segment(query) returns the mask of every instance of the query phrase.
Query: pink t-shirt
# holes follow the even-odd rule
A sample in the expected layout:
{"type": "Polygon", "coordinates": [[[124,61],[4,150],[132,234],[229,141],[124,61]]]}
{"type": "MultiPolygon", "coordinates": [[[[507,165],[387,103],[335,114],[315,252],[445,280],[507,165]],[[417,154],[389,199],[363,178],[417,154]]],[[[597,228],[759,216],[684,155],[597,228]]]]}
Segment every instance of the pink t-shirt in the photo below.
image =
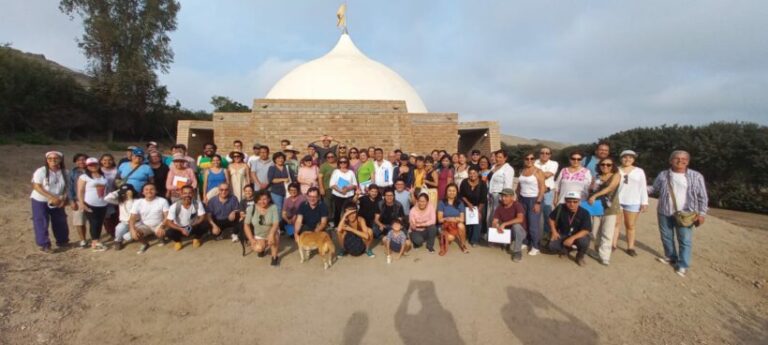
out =
{"type": "Polygon", "coordinates": [[[313,165],[312,167],[307,167],[303,166],[299,167],[298,172],[297,180],[299,181],[302,194],[306,194],[308,189],[311,187],[318,187],[317,183],[318,175],[318,167],[313,165]]]}
{"type": "Polygon", "coordinates": [[[300,206],[306,200],[306,196],[299,194],[296,198],[292,198],[289,196],[285,198],[282,210],[286,213],[289,218],[293,217],[297,213],[300,206]]]}
{"type": "Polygon", "coordinates": [[[195,176],[194,171],[190,168],[186,168],[182,170],[178,170],[173,167],[172,166],[169,170],[167,178],[165,182],[167,190],[171,192],[171,197],[175,199],[180,197],[180,192],[181,186],[185,185],[190,185],[194,188],[197,188],[197,179],[195,176]]]}
{"type": "Polygon", "coordinates": [[[430,202],[424,210],[419,209],[418,205],[414,206],[411,210],[409,214],[409,219],[410,227],[412,231],[422,231],[428,226],[436,224],[436,212],[434,207],[430,202]]]}

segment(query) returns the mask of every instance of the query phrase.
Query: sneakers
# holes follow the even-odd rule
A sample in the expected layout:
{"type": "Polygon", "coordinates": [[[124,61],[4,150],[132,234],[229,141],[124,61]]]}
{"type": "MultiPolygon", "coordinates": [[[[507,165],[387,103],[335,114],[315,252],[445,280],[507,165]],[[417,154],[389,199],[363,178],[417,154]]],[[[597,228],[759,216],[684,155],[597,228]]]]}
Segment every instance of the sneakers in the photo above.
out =
{"type": "Polygon", "coordinates": [[[517,252],[513,253],[513,262],[520,262],[522,259],[522,252],[517,252]]]}
{"type": "Polygon", "coordinates": [[[279,266],[279,257],[272,257],[271,260],[270,266],[276,267],[279,266]]]}
{"type": "Polygon", "coordinates": [[[79,245],[79,247],[84,249],[87,248],[88,248],[88,244],[87,241],[83,240],[81,241],[80,241],[78,245],[79,245]]]}
{"type": "Polygon", "coordinates": [[[234,242],[238,242],[239,240],[239,239],[238,235],[233,233],[231,236],[231,240],[234,244],[234,242]]]}
{"type": "Polygon", "coordinates": [[[166,245],[167,243],[166,239],[164,238],[158,238],[158,246],[160,246],[161,247],[166,245]]]}
{"type": "Polygon", "coordinates": [[[370,258],[375,258],[375,254],[373,253],[371,249],[369,249],[366,251],[366,255],[370,258]]]}
{"type": "Polygon", "coordinates": [[[600,259],[599,261],[602,265],[607,266],[609,266],[609,261],[607,260],[600,259]]]}
{"type": "Polygon", "coordinates": [[[92,247],[91,247],[94,252],[102,252],[107,250],[107,247],[103,244],[99,242],[97,242],[92,244],[92,247]]]}
{"type": "Polygon", "coordinates": [[[53,251],[50,246],[43,246],[45,247],[40,247],[39,250],[43,253],[49,254],[53,253],[53,251]]]}
{"type": "Polygon", "coordinates": [[[123,245],[122,241],[115,241],[114,244],[115,250],[119,251],[123,249],[123,245]]]}
{"type": "Polygon", "coordinates": [[[201,246],[201,242],[200,239],[193,239],[193,248],[199,248],[201,246]]]}
{"type": "Polygon", "coordinates": [[[387,255],[386,260],[387,260],[387,264],[391,264],[392,260],[391,255],[387,255]]]}
{"type": "Polygon", "coordinates": [[[635,249],[627,249],[627,251],[626,251],[628,255],[634,257],[638,256],[638,255],[635,249]]]}
{"type": "Polygon", "coordinates": [[[346,254],[344,250],[339,250],[337,253],[337,257],[339,257],[340,258],[345,256],[346,254]]]}
{"type": "Polygon", "coordinates": [[[183,247],[182,243],[180,242],[174,242],[174,250],[176,251],[180,251],[183,247]]]}
{"type": "Polygon", "coordinates": [[[137,254],[142,254],[147,251],[148,247],[149,249],[149,244],[142,244],[137,252],[137,254]]]}
{"type": "Polygon", "coordinates": [[[675,262],[674,261],[666,257],[657,257],[656,260],[657,261],[664,264],[671,265],[675,262]]]}
{"type": "Polygon", "coordinates": [[[533,248],[529,251],[528,255],[532,256],[536,256],[536,255],[540,254],[540,250],[535,248],[533,248]]]}
{"type": "Polygon", "coordinates": [[[428,253],[431,254],[435,253],[435,249],[431,248],[428,248],[428,253]]]}
{"type": "Polygon", "coordinates": [[[526,251],[528,247],[526,244],[522,244],[521,249],[522,251],[526,251]]]}
{"type": "Polygon", "coordinates": [[[687,269],[683,268],[679,268],[674,272],[681,277],[685,277],[687,273],[687,269]]]}

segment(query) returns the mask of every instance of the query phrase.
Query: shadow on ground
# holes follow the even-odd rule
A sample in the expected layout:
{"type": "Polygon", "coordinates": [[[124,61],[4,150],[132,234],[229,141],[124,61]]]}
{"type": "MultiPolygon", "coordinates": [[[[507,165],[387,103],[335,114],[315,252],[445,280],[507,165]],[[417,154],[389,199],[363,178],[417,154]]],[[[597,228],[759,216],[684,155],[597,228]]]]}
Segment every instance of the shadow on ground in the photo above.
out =
{"type": "Polygon", "coordinates": [[[403,344],[440,344],[444,345],[459,344],[465,344],[458,332],[455,320],[450,312],[444,308],[437,297],[434,283],[430,281],[411,280],[395,315],[395,326],[403,344]],[[414,309],[411,300],[414,293],[421,308],[415,313],[408,311],[414,309]]]}
{"type": "Polygon", "coordinates": [[[510,286],[507,290],[509,301],[501,310],[502,317],[507,326],[514,335],[523,344],[582,344],[586,345],[598,343],[598,335],[592,328],[575,316],[552,302],[540,292],[510,286]]]}

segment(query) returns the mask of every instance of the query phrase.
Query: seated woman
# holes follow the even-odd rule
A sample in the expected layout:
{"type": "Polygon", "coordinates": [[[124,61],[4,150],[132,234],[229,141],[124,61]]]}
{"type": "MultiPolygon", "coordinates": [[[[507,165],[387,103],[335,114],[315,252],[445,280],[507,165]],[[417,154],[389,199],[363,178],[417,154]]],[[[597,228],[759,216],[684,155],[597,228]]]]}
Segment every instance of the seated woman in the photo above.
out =
{"type": "Polygon", "coordinates": [[[280,220],[276,206],[272,202],[269,191],[263,189],[257,193],[255,198],[256,202],[254,206],[247,209],[244,224],[245,233],[253,250],[258,253],[259,257],[263,257],[268,247],[271,252],[271,266],[279,266],[278,252],[279,246],[279,237],[278,228],[280,220]]]}
{"type": "Polygon", "coordinates": [[[424,242],[430,254],[434,252],[434,242],[437,231],[436,226],[436,218],[435,209],[430,202],[430,197],[425,193],[417,195],[416,205],[412,207],[409,214],[410,232],[410,238],[415,248],[419,248],[424,242]]]}
{"type": "Polygon", "coordinates": [[[366,252],[367,256],[373,258],[375,256],[370,248],[373,238],[373,232],[371,228],[367,226],[364,218],[358,214],[357,207],[354,202],[349,202],[345,204],[339,227],[337,228],[338,238],[342,248],[339,252],[338,256],[343,256],[347,254],[354,256],[359,256],[366,252]]]}
{"type": "Polygon", "coordinates": [[[466,229],[464,224],[465,214],[465,209],[464,204],[458,199],[458,188],[455,184],[451,183],[446,187],[445,198],[438,204],[437,221],[441,224],[440,241],[440,250],[439,255],[445,255],[449,244],[455,240],[464,254],[469,252],[466,245],[466,229]]]}

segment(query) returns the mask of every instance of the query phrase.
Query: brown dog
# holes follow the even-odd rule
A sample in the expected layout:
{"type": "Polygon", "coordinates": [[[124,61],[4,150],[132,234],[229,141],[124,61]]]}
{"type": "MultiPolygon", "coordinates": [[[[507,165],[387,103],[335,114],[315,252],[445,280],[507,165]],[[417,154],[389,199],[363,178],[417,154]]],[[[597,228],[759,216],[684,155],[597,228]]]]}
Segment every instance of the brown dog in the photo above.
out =
{"type": "Polygon", "coordinates": [[[308,231],[301,234],[298,241],[299,251],[301,258],[301,262],[303,263],[309,259],[310,253],[313,250],[318,250],[318,254],[323,258],[324,269],[329,269],[333,263],[333,259],[336,251],[335,246],[329,235],[325,231],[315,232],[308,231]]]}

